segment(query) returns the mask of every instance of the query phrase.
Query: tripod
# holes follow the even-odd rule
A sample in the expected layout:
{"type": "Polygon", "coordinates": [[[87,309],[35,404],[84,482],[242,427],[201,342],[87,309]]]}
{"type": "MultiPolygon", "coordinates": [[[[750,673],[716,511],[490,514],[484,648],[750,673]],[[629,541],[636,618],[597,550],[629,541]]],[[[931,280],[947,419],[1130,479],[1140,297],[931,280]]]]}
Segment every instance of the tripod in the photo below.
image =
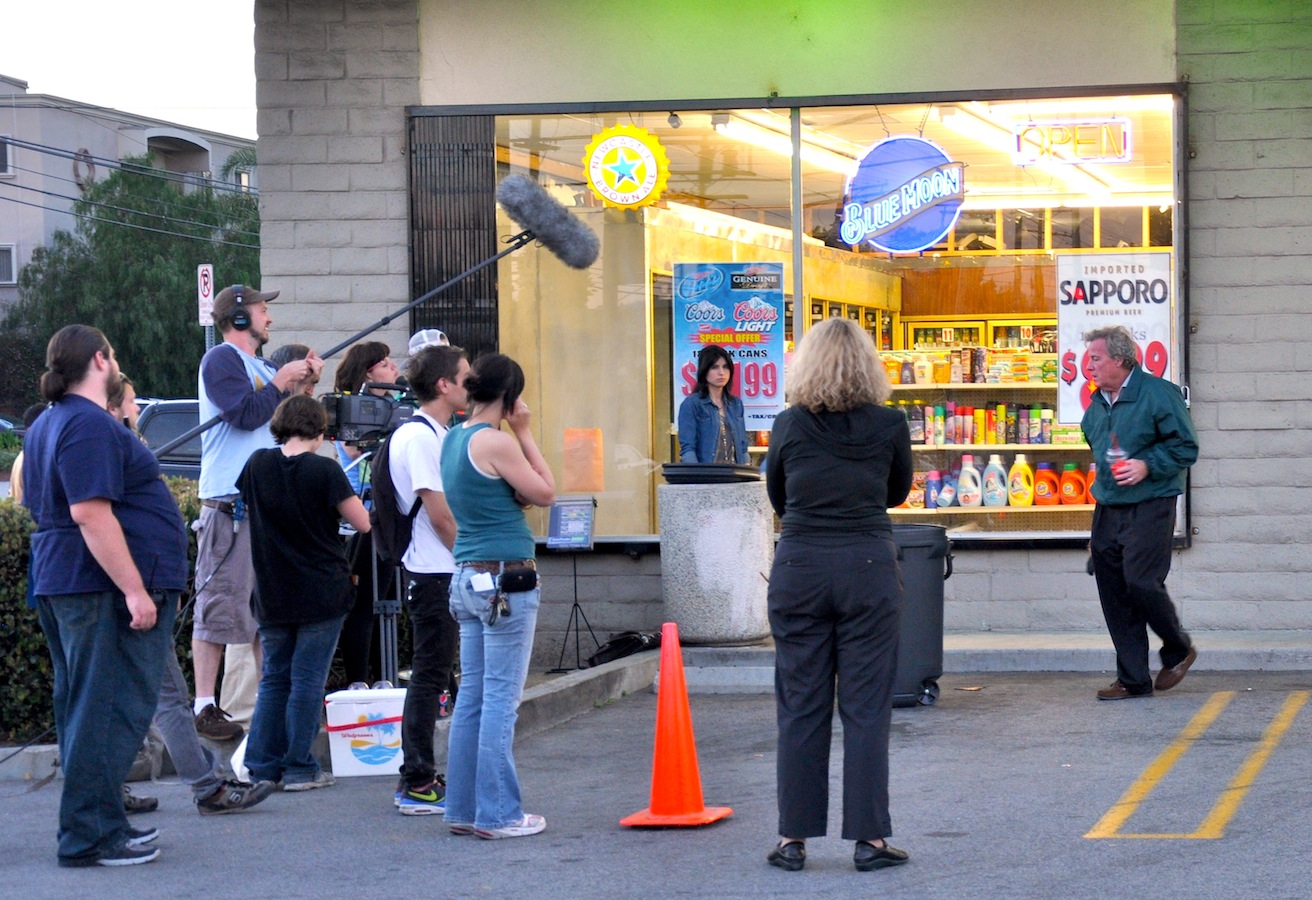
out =
{"type": "Polygon", "coordinates": [[[580,643],[581,635],[581,627],[585,626],[593,640],[596,647],[600,649],[600,644],[596,637],[578,600],[577,553],[572,554],[573,571],[574,599],[569,621],[567,626],[557,667],[547,671],[551,674],[564,673],[584,668],[582,664],[580,643]],[[572,668],[563,668],[563,661],[569,642],[570,631],[573,631],[576,654],[576,665],[572,668]]]}

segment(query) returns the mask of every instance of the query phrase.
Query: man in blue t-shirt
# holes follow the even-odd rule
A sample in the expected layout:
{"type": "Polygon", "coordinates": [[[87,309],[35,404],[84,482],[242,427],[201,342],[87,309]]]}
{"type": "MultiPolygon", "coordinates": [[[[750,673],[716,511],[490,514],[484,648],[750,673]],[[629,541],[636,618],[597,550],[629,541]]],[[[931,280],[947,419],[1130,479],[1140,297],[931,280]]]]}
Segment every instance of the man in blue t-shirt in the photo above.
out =
{"type": "Polygon", "coordinates": [[[49,343],[40,392],[51,404],[26,436],[25,503],[34,518],[31,577],[54,671],[54,713],[64,778],[59,817],[58,858],[60,866],[119,866],[150,862],[160,851],[145,846],[158,836],[157,829],[135,830],[127,824],[121,788],[153,717],[167,653],[172,652],[172,626],[187,576],[187,539],[179,508],[162,480],[155,456],[106,412],[108,386],[121,377],[111,347],[98,328],[70,324],[56,333],[49,343]]]}
{"type": "Polygon", "coordinates": [[[205,354],[198,378],[198,397],[201,422],[219,416],[221,423],[203,433],[199,492],[202,506],[198,529],[198,545],[192,645],[196,692],[194,707],[198,734],[216,740],[233,740],[244,732],[216,704],[217,673],[226,645],[251,644],[257,672],[251,683],[258,683],[260,652],[250,601],[254,586],[249,530],[241,520],[237,479],[253,451],[275,445],[268,424],[279,402],[307,381],[318,381],[323,363],[313,352],[276,369],[255,353],[268,342],[271,320],[266,304],[278,296],[278,291],[262,292],[239,284],[220,290],[213,304],[213,320],[224,340],[205,354]]]}

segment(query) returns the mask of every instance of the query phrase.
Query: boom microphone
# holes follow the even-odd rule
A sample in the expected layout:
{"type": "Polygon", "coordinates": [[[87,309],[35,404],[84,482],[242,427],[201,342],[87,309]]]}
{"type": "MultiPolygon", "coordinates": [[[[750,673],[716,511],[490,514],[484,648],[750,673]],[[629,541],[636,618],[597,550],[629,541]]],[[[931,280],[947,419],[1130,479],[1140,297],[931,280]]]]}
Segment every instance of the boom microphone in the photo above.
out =
{"type": "Polygon", "coordinates": [[[599,240],[593,231],[584,224],[534,180],[522,174],[510,174],[502,180],[496,191],[497,199],[511,219],[528,231],[565,264],[576,269],[586,269],[594,263],[599,254],[599,240]]]}

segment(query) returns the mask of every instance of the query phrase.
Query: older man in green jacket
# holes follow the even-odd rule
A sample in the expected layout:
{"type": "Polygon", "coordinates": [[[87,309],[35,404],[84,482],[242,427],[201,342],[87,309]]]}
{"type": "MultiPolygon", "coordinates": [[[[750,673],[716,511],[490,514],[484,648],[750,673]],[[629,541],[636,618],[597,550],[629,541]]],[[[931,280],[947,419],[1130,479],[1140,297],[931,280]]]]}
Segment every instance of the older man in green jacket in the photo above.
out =
{"type": "Polygon", "coordinates": [[[1081,424],[1098,464],[1097,478],[1091,488],[1096,501],[1091,538],[1092,561],[1103,612],[1117,655],[1117,680],[1096,694],[1101,701],[1151,696],[1154,690],[1169,690],[1182,680],[1198,654],[1183,628],[1164,584],[1170,565],[1177,495],[1183,492],[1187,469],[1198,459],[1198,443],[1180,388],[1138,367],[1134,341],[1128,330],[1119,326],[1086,332],[1089,371],[1097,387],[1081,424]],[[1162,667],[1154,684],[1149,667],[1148,627],[1164,641],[1160,653],[1162,667]],[[1126,457],[1108,465],[1108,450],[1117,446],[1126,457]]]}

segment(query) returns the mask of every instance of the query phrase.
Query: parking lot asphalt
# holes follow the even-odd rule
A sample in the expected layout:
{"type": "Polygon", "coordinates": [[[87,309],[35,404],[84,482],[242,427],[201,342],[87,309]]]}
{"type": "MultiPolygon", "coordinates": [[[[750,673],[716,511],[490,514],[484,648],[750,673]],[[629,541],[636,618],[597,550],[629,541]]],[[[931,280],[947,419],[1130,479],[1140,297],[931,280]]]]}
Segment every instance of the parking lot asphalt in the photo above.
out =
{"type": "Polygon", "coordinates": [[[293,795],[278,794],[243,815],[200,818],[177,783],[137,784],[135,791],[159,795],[162,809],[132,821],[159,827],[162,857],[154,864],[120,869],[63,870],[54,861],[59,783],[0,782],[0,884],[13,897],[185,897],[532,896],[537,898],[847,896],[876,893],[891,897],[1307,897],[1308,846],[1312,844],[1312,716],[1309,673],[1196,672],[1175,690],[1146,699],[1098,703],[1093,694],[1107,679],[1100,674],[954,674],[945,676],[937,705],[895,710],[891,752],[893,843],[912,854],[908,866],[871,873],[854,872],[850,844],[839,840],[841,730],[836,716],[831,774],[830,837],[810,840],[806,870],[792,874],[765,865],[764,856],[776,837],[774,709],[769,695],[693,695],[690,701],[705,804],[733,807],[733,817],[703,828],[634,830],[617,821],[649,805],[657,696],[641,690],[518,742],[516,752],[527,810],[547,816],[548,829],[536,837],[494,842],[447,835],[439,817],[401,818],[391,806],[391,777],[341,778],[333,788],[293,795]]]}

